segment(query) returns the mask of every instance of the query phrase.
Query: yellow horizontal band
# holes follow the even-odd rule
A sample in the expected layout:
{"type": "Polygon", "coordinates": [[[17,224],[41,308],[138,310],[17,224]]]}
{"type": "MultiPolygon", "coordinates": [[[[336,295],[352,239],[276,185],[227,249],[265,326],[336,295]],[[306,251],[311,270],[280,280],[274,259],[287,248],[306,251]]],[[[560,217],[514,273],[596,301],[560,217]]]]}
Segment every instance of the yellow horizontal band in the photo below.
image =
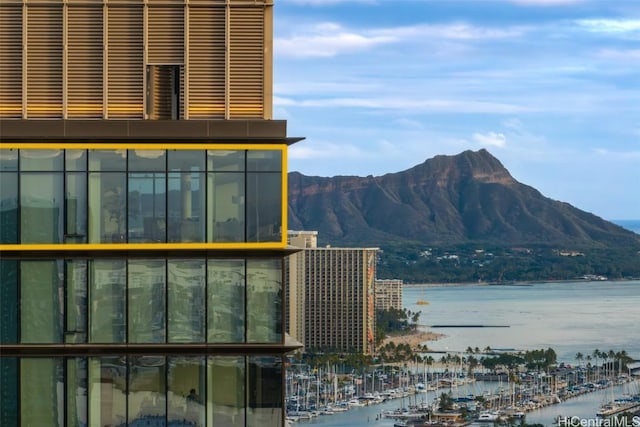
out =
{"type": "Polygon", "coordinates": [[[123,243],[59,244],[0,244],[0,251],[70,251],[103,250],[107,251],[124,250],[201,250],[205,249],[218,250],[222,249],[235,250],[258,249],[283,249],[287,246],[285,241],[279,241],[277,242],[215,243],[123,243]]]}

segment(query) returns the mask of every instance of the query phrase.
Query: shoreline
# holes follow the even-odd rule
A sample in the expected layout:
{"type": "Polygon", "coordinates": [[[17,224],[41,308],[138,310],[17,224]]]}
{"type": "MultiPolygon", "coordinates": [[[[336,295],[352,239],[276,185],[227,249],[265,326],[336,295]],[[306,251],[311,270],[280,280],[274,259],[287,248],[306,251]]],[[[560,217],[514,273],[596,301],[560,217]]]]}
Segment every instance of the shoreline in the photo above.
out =
{"type": "Polygon", "coordinates": [[[446,336],[445,334],[429,331],[431,330],[425,330],[424,327],[419,326],[414,332],[404,335],[400,335],[394,336],[392,335],[385,337],[380,346],[381,347],[390,342],[394,342],[394,344],[408,344],[413,349],[417,348],[418,346],[427,345],[426,343],[436,341],[446,336]]]}
{"type": "Polygon", "coordinates": [[[637,281],[640,279],[636,278],[607,279],[605,280],[589,280],[577,278],[575,279],[563,279],[553,280],[553,279],[529,281],[512,281],[500,283],[501,282],[465,282],[443,283],[403,283],[403,288],[422,288],[445,287],[460,287],[464,286],[475,287],[499,287],[503,286],[507,287],[528,286],[535,284],[577,283],[608,282],[614,282],[637,281]]]}

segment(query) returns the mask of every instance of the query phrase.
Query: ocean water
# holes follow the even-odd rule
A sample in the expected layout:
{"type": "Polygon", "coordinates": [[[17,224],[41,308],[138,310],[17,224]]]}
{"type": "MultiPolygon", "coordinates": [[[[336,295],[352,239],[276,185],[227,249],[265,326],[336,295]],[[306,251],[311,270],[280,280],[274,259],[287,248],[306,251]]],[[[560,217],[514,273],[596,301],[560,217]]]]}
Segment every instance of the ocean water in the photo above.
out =
{"type": "MultiPolygon", "coordinates": [[[[404,288],[403,299],[404,307],[412,311],[421,311],[421,328],[445,334],[444,338],[426,343],[433,351],[463,352],[468,347],[527,350],[552,347],[562,362],[576,364],[575,355],[579,352],[590,356],[596,348],[601,351],[626,351],[633,358],[640,359],[640,281],[604,281],[592,282],[580,281],[558,283],[538,283],[529,285],[499,286],[462,285],[448,286],[408,286],[404,288]],[[436,324],[500,326],[504,327],[458,328],[429,328],[436,324]],[[416,305],[420,299],[429,301],[429,305],[416,305]]],[[[553,420],[559,415],[580,417],[585,420],[594,419],[596,412],[601,405],[624,392],[621,385],[611,390],[602,390],[580,396],[557,405],[553,405],[527,414],[527,422],[550,426],[558,425],[553,420]]],[[[391,401],[372,407],[356,408],[344,413],[316,418],[296,425],[315,424],[327,427],[392,427],[393,419],[376,419],[381,410],[399,408],[400,401],[391,401]]],[[[482,387],[495,387],[495,383],[476,383],[456,392],[482,394],[482,387]]]]}
{"type": "Polygon", "coordinates": [[[640,234],[640,220],[613,220],[612,222],[634,232],[638,234],[640,234]]]}
{"type": "Polygon", "coordinates": [[[595,349],[602,351],[626,351],[632,357],[640,360],[640,281],[578,281],[557,283],[541,283],[525,285],[412,286],[404,288],[403,297],[404,306],[411,311],[421,311],[420,323],[425,329],[444,334],[444,338],[426,344],[433,350],[454,352],[463,351],[468,347],[525,350],[554,348],[560,361],[575,363],[575,354],[591,355],[595,349]],[[431,328],[430,325],[482,325],[495,327],[469,328],[431,328]],[[419,299],[429,300],[429,305],[416,305],[419,299]]]}

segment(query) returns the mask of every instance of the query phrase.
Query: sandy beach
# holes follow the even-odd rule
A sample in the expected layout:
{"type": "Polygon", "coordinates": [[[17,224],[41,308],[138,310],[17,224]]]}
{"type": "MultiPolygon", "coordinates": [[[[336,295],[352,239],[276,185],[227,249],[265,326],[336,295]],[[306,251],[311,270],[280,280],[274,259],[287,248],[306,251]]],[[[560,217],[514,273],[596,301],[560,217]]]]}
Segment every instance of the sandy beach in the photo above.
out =
{"type": "Polygon", "coordinates": [[[409,334],[404,335],[392,336],[388,336],[383,340],[382,345],[383,346],[390,342],[394,342],[396,345],[401,344],[409,344],[413,350],[414,349],[421,345],[428,345],[428,341],[436,341],[445,335],[426,330],[418,329],[414,332],[409,334]]]}

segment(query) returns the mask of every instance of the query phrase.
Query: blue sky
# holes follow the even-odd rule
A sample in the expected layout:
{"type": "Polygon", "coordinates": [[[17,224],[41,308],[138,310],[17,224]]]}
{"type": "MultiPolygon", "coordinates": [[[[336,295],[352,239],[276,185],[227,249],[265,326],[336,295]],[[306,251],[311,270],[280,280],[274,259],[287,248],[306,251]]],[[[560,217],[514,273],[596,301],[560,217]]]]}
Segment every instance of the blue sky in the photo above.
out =
{"type": "Polygon", "coordinates": [[[290,149],[289,169],[308,175],[327,176],[343,175],[376,176],[405,170],[439,154],[452,154],[485,148],[498,158],[517,180],[538,189],[545,195],[608,219],[640,219],[640,0],[276,0],[274,10],[274,118],[288,120],[288,134],[307,138],[290,149]]]}

